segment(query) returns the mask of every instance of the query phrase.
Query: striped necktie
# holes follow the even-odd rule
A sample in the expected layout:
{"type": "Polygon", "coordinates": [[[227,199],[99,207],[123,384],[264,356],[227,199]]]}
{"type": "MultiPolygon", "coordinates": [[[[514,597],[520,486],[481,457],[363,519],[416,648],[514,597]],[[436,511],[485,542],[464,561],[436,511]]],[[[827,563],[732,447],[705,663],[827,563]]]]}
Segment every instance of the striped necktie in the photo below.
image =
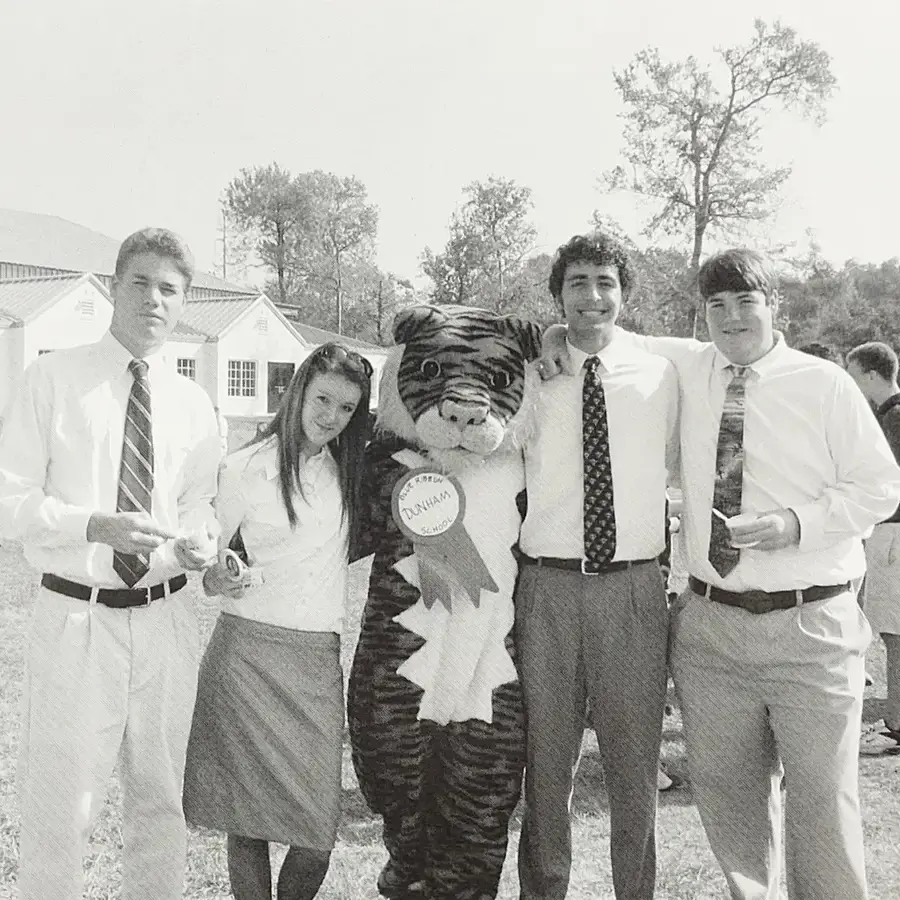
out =
{"type": "Polygon", "coordinates": [[[600,370],[600,360],[594,356],[585,361],[582,403],[582,437],[584,480],[583,512],[584,516],[584,571],[589,573],[611,561],[616,551],[616,527],[606,405],[600,370]]]}
{"type": "MultiPolygon", "coordinates": [[[[129,364],[129,370],[134,379],[127,405],[117,501],[117,512],[151,512],[151,496],[154,483],[150,385],[147,379],[148,365],[144,359],[134,359],[129,364]]],[[[127,554],[115,551],[112,566],[128,587],[132,587],[149,571],[149,554],[127,554]]]]}
{"type": "MultiPolygon", "coordinates": [[[[750,367],[728,366],[733,375],[726,390],[718,437],[713,507],[727,517],[737,516],[741,511],[743,471],[743,442],[746,382],[750,367]]],[[[713,513],[711,517],[711,528],[708,559],[722,577],[726,576],[739,564],[740,550],[731,545],[728,529],[722,519],[713,513]]]]}

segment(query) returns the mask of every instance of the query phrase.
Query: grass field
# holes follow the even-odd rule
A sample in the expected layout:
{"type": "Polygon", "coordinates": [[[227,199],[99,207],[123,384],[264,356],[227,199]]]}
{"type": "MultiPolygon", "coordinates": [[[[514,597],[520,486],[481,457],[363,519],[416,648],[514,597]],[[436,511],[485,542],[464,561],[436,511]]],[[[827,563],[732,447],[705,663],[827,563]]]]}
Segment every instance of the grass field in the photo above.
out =
{"type": "MultiPolygon", "coordinates": [[[[22,648],[37,578],[14,549],[0,547],[0,900],[13,897],[16,865],[16,824],[14,794],[18,702],[22,663],[22,648]]],[[[724,881],[707,846],[697,814],[691,802],[689,785],[659,796],[658,900],[708,900],[725,897],[724,881]]],[[[872,900],[895,900],[900,894],[900,757],[864,758],[861,763],[861,783],[867,841],[867,858],[872,900]]],[[[575,856],[569,900],[605,900],[613,898],[608,859],[608,814],[601,767],[594,738],[588,736],[573,803],[575,856]]],[[[377,897],[374,880],[386,856],[380,844],[380,822],[366,809],[345,752],[343,819],[332,865],[320,896],[323,900],[366,900],[377,897]]],[[[118,791],[114,782],[92,838],[86,863],[86,898],[97,900],[118,897],[119,863],[121,844],[118,791]]],[[[223,836],[214,833],[193,831],[190,835],[186,898],[229,898],[223,836]]],[[[685,763],[677,712],[666,720],[663,754],[669,772],[684,777],[685,763]]],[[[354,599],[343,644],[344,670],[348,671],[367,571],[354,566],[351,592],[354,599]]],[[[884,697],[884,650],[879,642],[874,645],[868,662],[877,682],[867,693],[865,717],[870,722],[880,718],[878,697],[884,697]]],[[[510,849],[499,896],[503,900],[512,900],[518,896],[515,856],[519,828],[518,815],[511,830],[510,849]]],[[[208,636],[217,610],[191,582],[188,588],[198,605],[204,642],[208,636]]]]}

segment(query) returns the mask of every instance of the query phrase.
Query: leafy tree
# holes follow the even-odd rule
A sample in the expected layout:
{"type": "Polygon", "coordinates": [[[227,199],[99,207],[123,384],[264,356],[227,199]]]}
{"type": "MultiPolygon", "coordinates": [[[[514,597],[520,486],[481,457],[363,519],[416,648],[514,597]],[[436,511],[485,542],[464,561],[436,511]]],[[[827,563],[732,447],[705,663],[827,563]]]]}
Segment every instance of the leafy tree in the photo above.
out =
{"type": "Polygon", "coordinates": [[[528,217],[532,208],[530,189],[516,184],[514,180],[493,176],[483,182],[475,181],[464,187],[465,203],[452,215],[448,242],[442,253],[435,253],[426,246],[421,259],[422,271],[432,280],[434,287],[432,296],[435,302],[469,304],[498,309],[512,301],[511,290],[534,243],[536,230],[528,217]]]}
{"type": "Polygon", "coordinates": [[[657,211],[646,226],[645,234],[687,235],[690,241],[689,271],[694,277],[699,267],[705,237],[710,229],[729,235],[740,225],[765,219],[771,213],[774,196],[790,174],[790,168],[770,168],[761,161],[763,116],[777,109],[798,112],[821,124],[826,103],[836,86],[828,54],[813,42],[799,40],[793,29],[756,20],[752,39],[746,44],[717,49],[718,65],[715,70],[691,56],[681,61],[665,62],[655,48],[641,50],[626,67],[613,75],[625,106],[624,157],[626,162],[602,176],[609,190],[628,190],[657,202],[657,211]]]}
{"type": "Polygon", "coordinates": [[[245,250],[252,249],[264,267],[275,274],[276,296],[280,302],[286,302],[291,291],[291,271],[296,261],[293,254],[299,235],[311,225],[312,210],[308,194],[290,173],[274,163],[264,167],[245,168],[226,186],[224,202],[227,220],[234,224],[234,238],[245,250]]]}
{"type": "Polygon", "coordinates": [[[549,275],[553,259],[549,254],[544,253],[527,258],[510,281],[503,301],[497,308],[498,312],[522,317],[546,326],[559,320],[559,313],[549,290],[549,275]]]}
{"type": "Polygon", "coordinates": [[[483,278],[482,265],[484,254],[479,235],[469,228],[464,216],[456,211],[451,218],[449,239],[443,252],[435,254],[428,246],[423,252],[420,263],[422,272],[433,281],[432,301],[441,304],[479,305],[477,297],[483,278]]]}
{"type": "Polygon", "coordinates": [[[502,300],[509,277],[517,272],[528,252],[532,249],[537,232],[527,217],[533,208],[530,189],[516,184],[513,180],[492,176],[485,182],[472,182],[464,189],[469,198],[464,208],[465,220],[470,231],[475,235],[482,254],[482,266],[484,273],[494,285],[496,297],[502,300]]]}
{"type": "Polygon", "coordinates": [[[844,352],[861,343],[873,340],[886,342],[895,349],[900,349],[900,322],[897,311],[900,300],[900,260],[893,258],[880,264],[862,264],[852,260],[847,261],[838,276],[843,288],[842,305],[832,304],[825,308],[819,322],[822,339],[834,345],[844,352]]]}
{"type": "Polygon", "coordinates": [[[348,265],[347,271],[348,297],[352,297],[346,308],[344,320],[345,333],[362,340],[381,345],[388,345],[393,342],[391,327],[394,316],[399,310],[418,301],[417,292],[410,282],[392,273],[385,272],[370,263],[348,265]]]}
{"type": "Polygon", "coordinates": [[[344,280],[348,258],[355,262],[366,260],[371,254],[377,232],[378,209],[367,201],[367,192],[363,183],[353,175],[343,177],[317,170],[298,178],[306,192],[312,212],[310,226],[302,236],[298,257],[302,262],[301,268],[307,274],[329,283],[334,291],[335,330],[342,335],[345,294],[344,280]]]}
{"type": "Polygon", "coordinates": [[[377,231],[377,208],[368,202],[365,186],[354,176],[344,177],[316,170],[295,176],[275,164],[269,166],[243,170],[226,188],[224,226],[227,231],[226,255],[246,265],[249,257],[257,259],[268,276],[265,285],[266,292],[279,302],[303,307],[304,315],[311,324],[343,333],[344,308],[348,301],[348,291],[360,290],[377,231]]]}

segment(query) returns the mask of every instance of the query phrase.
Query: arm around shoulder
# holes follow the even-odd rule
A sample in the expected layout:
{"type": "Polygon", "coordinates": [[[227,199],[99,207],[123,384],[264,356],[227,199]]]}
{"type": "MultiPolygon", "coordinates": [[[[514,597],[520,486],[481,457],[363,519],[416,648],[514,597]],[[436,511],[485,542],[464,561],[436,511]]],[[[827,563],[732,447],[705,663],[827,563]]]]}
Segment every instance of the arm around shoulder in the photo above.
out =
{"type": "Polygon", "coordinates": [[[669,483],[674,484],[680,480],[680,416],[681,398],[679,378],[673,363],[667,360],[664,378],[666,397],[667,420],[666,425],[666,465],[669,483]]]}

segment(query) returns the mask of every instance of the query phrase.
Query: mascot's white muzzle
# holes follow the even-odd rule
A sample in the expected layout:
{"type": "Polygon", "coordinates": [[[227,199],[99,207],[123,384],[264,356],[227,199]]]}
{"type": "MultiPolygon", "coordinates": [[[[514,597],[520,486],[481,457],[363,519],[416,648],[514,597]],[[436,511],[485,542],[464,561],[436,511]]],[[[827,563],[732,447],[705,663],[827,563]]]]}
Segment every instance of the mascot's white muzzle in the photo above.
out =
{"type": "Polygon", "coordinates": [[[479,455],[490,455],[501,445],[505,435],[504,426],[490,410],[489,404],[485,403],[448,399],[426,411],[415,423],[416,432],[422,442],[429,447],[442,450],[460,448],[479,455]]]}
{"type": "Polygon", "coordinates": [[[447,399],[441,402],[439,409],[441,419],[465,427],[484,424],[490,411],[489,403],[470,402],[447,399]]]}

